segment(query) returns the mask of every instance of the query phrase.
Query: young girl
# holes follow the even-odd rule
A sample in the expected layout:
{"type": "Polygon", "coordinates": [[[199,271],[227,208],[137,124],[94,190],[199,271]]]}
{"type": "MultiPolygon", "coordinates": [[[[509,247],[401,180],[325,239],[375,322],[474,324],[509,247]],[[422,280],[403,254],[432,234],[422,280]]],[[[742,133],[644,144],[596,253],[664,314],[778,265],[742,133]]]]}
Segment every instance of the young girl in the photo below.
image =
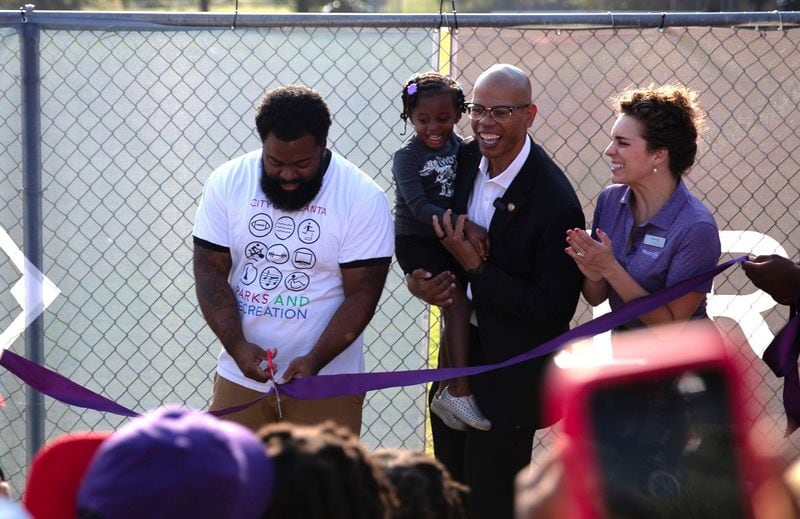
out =
{"type": "MultiPolygon", "coordinates": [[[[402,93],[403,110],[400,118],[412,124],[415,131],[394,155],[392,170],[396,188],[395,218],[396,256],[400,266],[407,275],[419,267],[435,275],[444,271],[454,271],[454,264],[450,255],[440,243],[432,228],[432,215],[440,217],[451,207],[456,169],[456,159],[461,138],[453,130],[465,109],[465,99],[462,89],[452,78],[433,72],[412,75],[404,87],[402,93]]],[[[479,410],[464,376],[441,383],[442,389],[435,396],[430,407],[450,428],[464,430],[467,425],[487,431],[492,424],[479,410]]],[[[453,297],[452,305],[442,308],[443,314],[442,367],[466,367],[468,363],[468,337],[471,308],[463,288],[458,287],[453,297]]],[[[482,230],[482,252],[487,250],[486,230],[469,223],[472,236],[482,230]]]]}

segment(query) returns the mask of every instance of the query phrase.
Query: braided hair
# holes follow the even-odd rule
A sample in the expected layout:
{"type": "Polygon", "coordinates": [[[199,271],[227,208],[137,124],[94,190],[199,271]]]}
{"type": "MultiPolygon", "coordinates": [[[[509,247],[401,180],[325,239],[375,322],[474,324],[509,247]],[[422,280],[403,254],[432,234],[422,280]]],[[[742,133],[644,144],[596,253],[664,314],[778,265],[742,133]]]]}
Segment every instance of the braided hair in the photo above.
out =
{"type": "Polygon", "coordinates": [[[387,519],[393,516],[392,511],[398,506],[397,497],[387,475],[361,444],[359,438],[347,429],[328,421],[318,425],[302,425],[283,422],[270,424],[259,430],[259,435],[275,468],[276,477],[272,501],[262,519],[295,517],[341,519],[387,519]]]}
{"type": "Polygon", "coordinates": [[[467,515],[465,505],[468,492],[468,487],[454,480],[444,465],[433,457],[405,449],[380,449],[372,453],[372,458],[383,468],[391,483],[399,500],[399,505],[395,512],[394,519],[466,519],[467,515]]]}
{"type": "Polygon", "coordinates": [[[454,106],[458,114],[464,113],[466,110],[465,96],[462,88],[453,78],[433,71],[426,72],[412,75],[405,84],[402,91],[401,96],[403,107],[400,117],[406,124],[418,102],[421,97],[450,92],[452,94],[454,106]]]}

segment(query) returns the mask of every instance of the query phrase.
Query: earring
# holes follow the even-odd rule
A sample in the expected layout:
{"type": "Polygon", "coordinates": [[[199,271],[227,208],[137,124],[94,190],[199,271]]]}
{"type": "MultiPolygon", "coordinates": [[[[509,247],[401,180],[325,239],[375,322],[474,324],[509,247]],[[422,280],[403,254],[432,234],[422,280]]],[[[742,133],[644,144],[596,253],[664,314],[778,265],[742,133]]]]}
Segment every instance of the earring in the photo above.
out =
{"type": "Polygon", "coordinates": [[[653,174],[657,174],[658,172],[657,167],[654,166],[653,170],[653,174]]]}

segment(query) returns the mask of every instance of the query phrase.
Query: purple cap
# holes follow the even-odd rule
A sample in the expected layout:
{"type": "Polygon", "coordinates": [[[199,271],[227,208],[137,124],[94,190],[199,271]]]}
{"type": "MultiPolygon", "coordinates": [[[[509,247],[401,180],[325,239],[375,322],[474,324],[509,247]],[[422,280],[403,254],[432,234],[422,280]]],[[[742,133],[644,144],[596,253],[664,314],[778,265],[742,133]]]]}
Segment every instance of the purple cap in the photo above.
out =
{"type": "Polygon", "coordinates": [[[94,511],[105,519],[124,519],[173,518],[258,519],[266,512],[274,486],[274,470],[263,445],[251,430],[232,422],[221,420],[208,414],[177,407],[165,407],[135,419],[104,441],[90,465],[78,491],[77,508],[94,511]]]}

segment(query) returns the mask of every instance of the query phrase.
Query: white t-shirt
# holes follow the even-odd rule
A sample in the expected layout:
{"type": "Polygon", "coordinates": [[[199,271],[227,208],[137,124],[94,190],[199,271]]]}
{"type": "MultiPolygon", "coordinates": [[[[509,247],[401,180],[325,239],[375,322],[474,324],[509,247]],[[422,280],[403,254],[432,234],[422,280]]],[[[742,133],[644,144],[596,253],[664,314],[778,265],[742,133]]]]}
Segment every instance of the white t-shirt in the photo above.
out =
{"type": "MultiPolygon", "coordinates": [[[[225,163],[213,172],[206,183],[195,220],[193,236],[230,249],[233,265],[228,279],[237,300],[245,338],[265,348],[278,348],[276,381],[292,359],[309,352],[344,299],[340,264],[379,258],[390,258],[394,251],[393,221],[385,194],[373,180],[351,163],[334,152],[319,192],[312,202],[301,210],[289,212],[274,208],[261,189],[260,182],[262,153],[260,149],[225,163]]],[[[359,372],[364,371],[363,334],[321,370],[320,374],[359,372]]],[[[259,391],[265,391],[271,386],[244,377],[232,358],[223,348],[218,358],[218,374],[240,385],[259,391]]]]}

